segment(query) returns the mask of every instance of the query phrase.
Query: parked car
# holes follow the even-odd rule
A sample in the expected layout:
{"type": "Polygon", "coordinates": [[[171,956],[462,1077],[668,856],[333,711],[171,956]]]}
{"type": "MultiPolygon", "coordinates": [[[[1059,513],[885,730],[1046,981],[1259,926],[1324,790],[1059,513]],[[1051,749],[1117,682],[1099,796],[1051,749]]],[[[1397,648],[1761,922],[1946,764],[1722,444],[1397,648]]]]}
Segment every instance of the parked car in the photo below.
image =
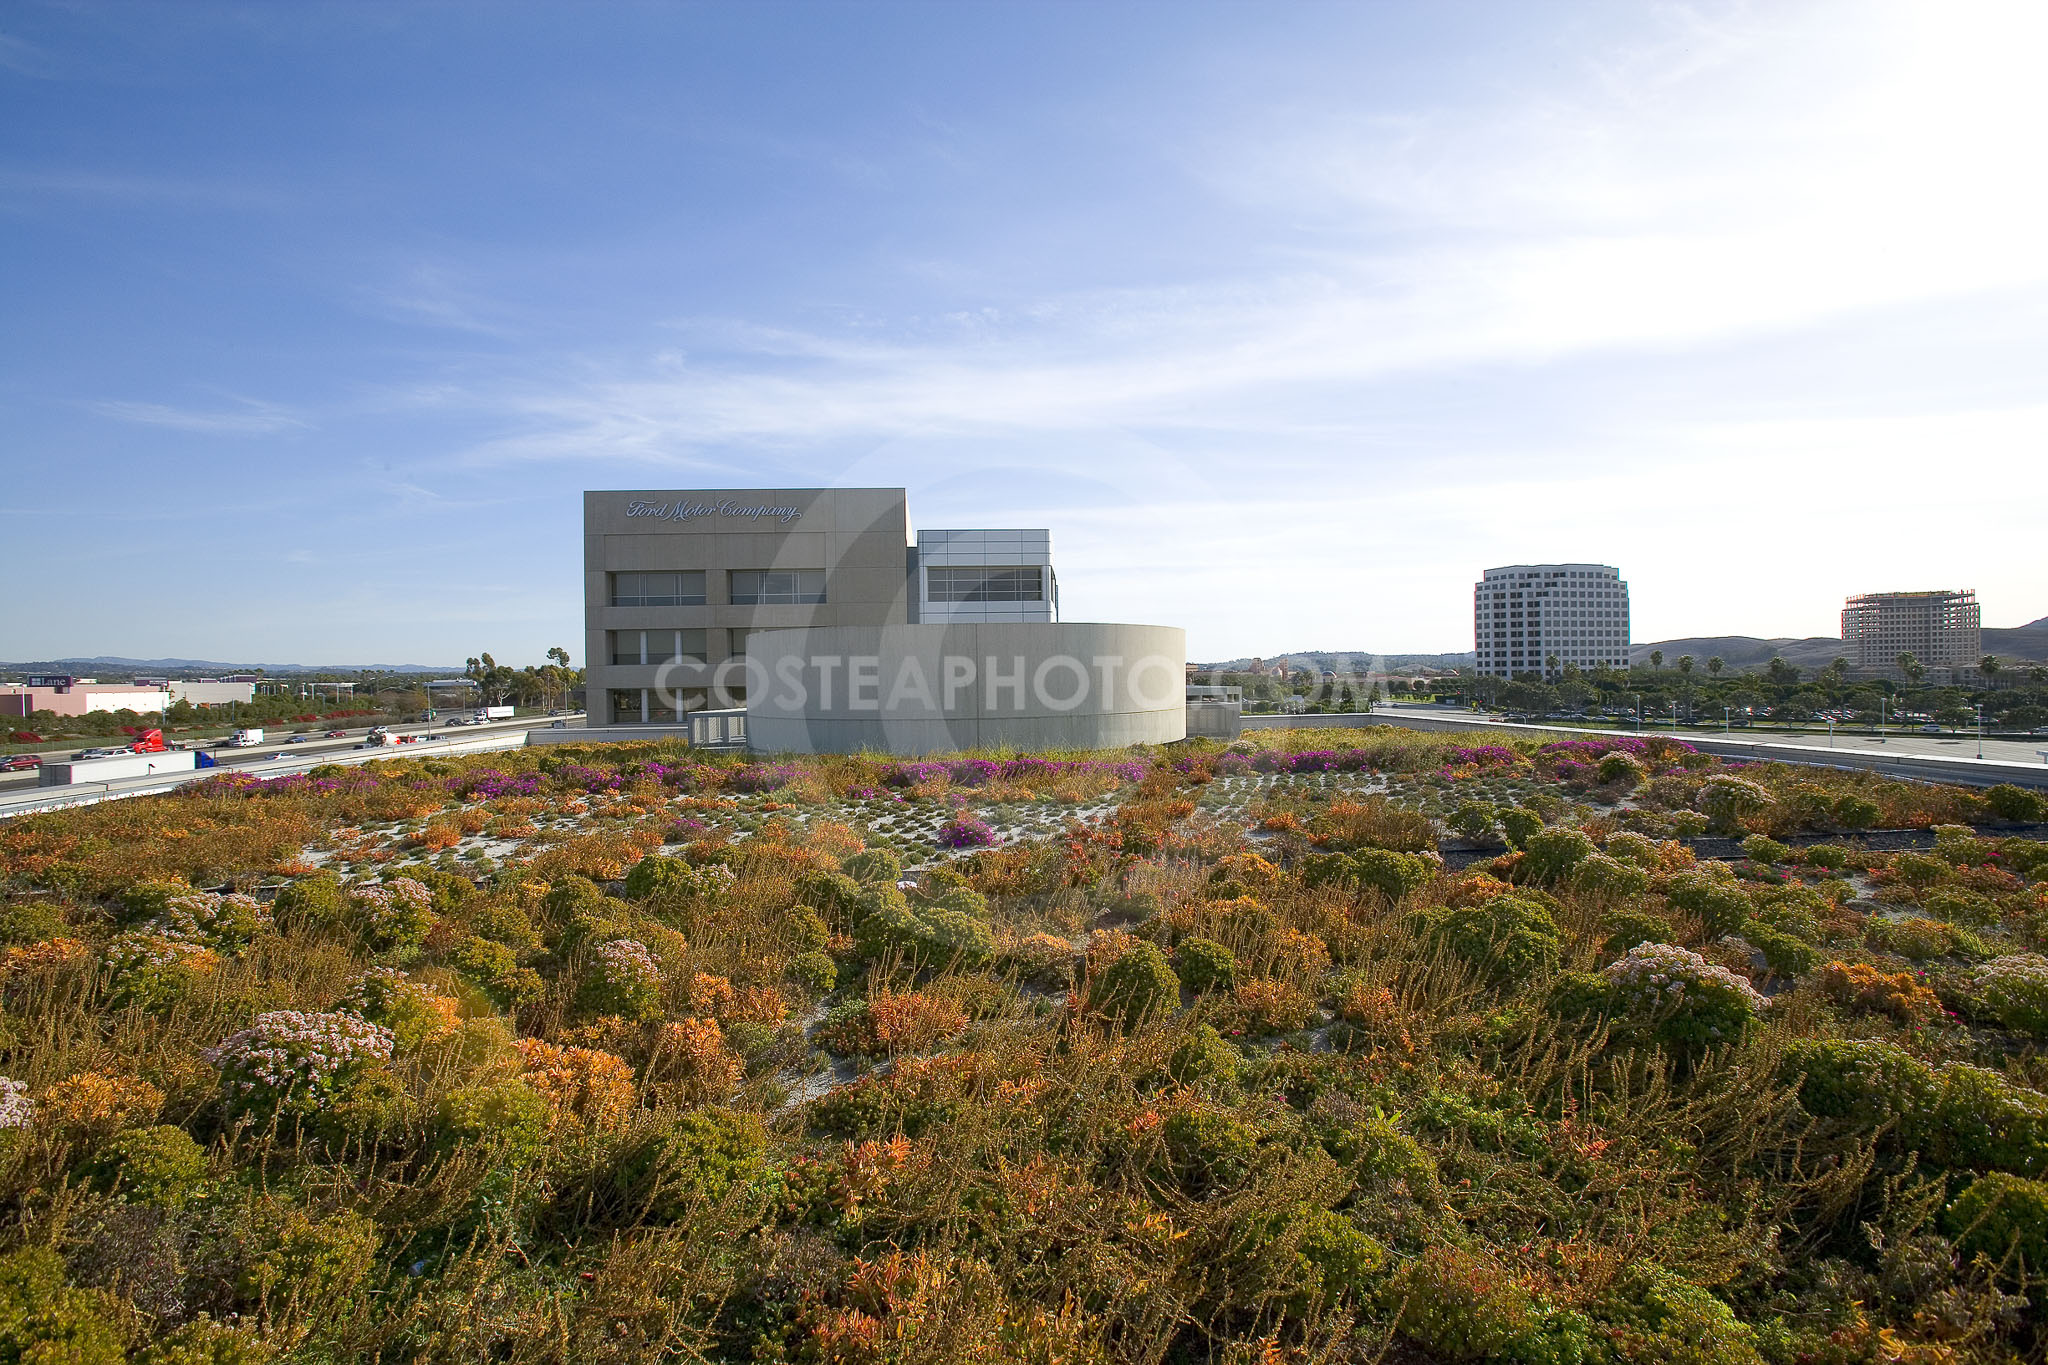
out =
{"type": "Polygon", "coordinates": [[[39,755],[23,754],[10,756],[0,761],[0,771],[18,771],[39,769],[43,761],[39,755]]]}
{"type": "Polygon", "coordinates": [[[1923,733],[1938,734],[1942,732],[1942,727],[1937,724],[1930,723],[1923,724],[1918,727],[1919,732],[1923,733]]]}

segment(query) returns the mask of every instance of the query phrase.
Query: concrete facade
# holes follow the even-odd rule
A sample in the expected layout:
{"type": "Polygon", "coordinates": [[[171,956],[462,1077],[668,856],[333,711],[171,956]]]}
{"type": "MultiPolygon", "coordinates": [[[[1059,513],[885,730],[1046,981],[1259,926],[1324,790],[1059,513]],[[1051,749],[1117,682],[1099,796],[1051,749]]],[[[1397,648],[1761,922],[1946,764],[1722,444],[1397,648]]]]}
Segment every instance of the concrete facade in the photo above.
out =
{"type": "Polygon", "coordinates": [[[1090,623],[978,623],[794,629],[759,633],[749,639],[746,729],[749,746],[763,752],[840,753],[871,751],[916,755],[972,749],[1099,749],[1177,741],[1186,736],[1185,631],[1173,627],[1090,623]]]}
{"type": "Polygon", "coordinates": [[[0,716],[24,718],[38,711],[47,711],[60,716],[81,716],[89,713],[129,710],[139,713],[162,711],[166,704],[167,693],[160,689],[141,689],[128,684],[98,684],[86,679],[60,686],[9,686],[0,690],[0,716]]]}
{"type": "Polygon", "coordinates": [[[1897,671],[1898,656],[1909,653],[1926,668],[1974,668],[1982,658],[1981,611],[1973,590],[1922,591],[1862,594],[1847,600],[1841,616],[1842,639],[1860,667],[1897,671]]]}
{"type": "Polygon", "coordinates": [[[751,631],[816,626],[902,624],[909,618],[907,495],[903,489],[724,490],[591,491],[584,494],[587,705],[592,725],[681,723],[681,712],[743,705],[746,640],[751,631]]]}

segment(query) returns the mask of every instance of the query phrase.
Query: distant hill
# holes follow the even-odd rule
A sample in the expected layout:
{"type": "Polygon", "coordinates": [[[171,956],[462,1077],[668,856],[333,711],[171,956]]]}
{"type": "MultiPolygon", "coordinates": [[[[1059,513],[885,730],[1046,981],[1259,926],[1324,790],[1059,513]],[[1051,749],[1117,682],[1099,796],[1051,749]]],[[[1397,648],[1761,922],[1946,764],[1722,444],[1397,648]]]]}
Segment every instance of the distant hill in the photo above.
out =
{"type": "MultiPolygon", "coordinates": [[[[1291,669],[1312,669],[1343,674],[1364,674],[1375,668],[1396,672],[1421,668],[1455,668],[1471,666],[1477,658],[1473,652],[1437,654],[1376,654],[1365,651],[1299,651],[1271,656],[1260,656],[1269,668],[1283,663],[1291,669]]],[[[1242,671],[1251,664],[1251,656],[1238,659],[1197,664],[1201,671],[1242,671]]]]}
{"type": "MultiPolygon", "coordinates": [[[[1647,665],[1651,651],[1662,650],[1667,667],[1682,655],[1691,654],[1702,667],[1709,657],[1720,656],[1729,670],[1738,671],[1763,667],[1775,656],[1781,656],[1790,664],[1805,669],[1824,668],[1844,654],[1843,642],[1837,637],[1780,638],[1730,637],[1697,637],[1644,643],[1631,646],[1630,657],[1632,664],[1647,665]]],[[[1982,650],[2006,662],[2033,663],[2048,662],[2048,617],[2019,628],[1987,628],[1982,631],[1982,650]]]]}
{"type": "Polygon", "coordinates": [[[0,671],[55,674],[68,673],[80,674],[98,671],[115,671],[127,673],[180,672],[232,673],[261,671],[270,674],[381,672],[460,675],[463,665],[379,664],[333,664],[329,665],[228,663],[220,661],[178,658],[138,659],[116,656],[96,656],[91,658],[78,658],[0,663],[0,671]]]}

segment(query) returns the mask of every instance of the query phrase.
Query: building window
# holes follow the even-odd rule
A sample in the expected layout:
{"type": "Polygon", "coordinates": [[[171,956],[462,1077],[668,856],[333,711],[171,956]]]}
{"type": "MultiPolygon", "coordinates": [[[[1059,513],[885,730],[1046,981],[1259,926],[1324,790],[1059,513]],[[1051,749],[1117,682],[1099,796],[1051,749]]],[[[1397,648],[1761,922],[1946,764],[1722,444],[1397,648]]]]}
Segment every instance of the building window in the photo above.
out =
{"type": "Polygon", "coordinates": [[[618,572],[610,575],[610,605],[615,607],[705,605],[705,572],[700,570],[676,572],[618,572]]]}
{"type": "Polygon", "coordinates": [[[609,632],[611,663],[616,666],[631,665],[657,665],[672,661],[704,663],[707,631],[700,629],[651,629],[609,632]]]}
{"type": "Polygon", "coordinates": [[[611,689],[610,694],[610,707],[613,724],[638,724],[643,722],[644,691],[637,689],[611,689]]]}
{"type": "Polygon", "coordinates": [[[731,602],[735,605],[818,605],[826,602],[826,578],[824,569],[812,570],[731,570],[731,602]]]}
{"type": "Polygon", "coordinates": [[[927,599],[934,602],[1035,602],[1044,600],[1042,575],[1039,566],[1007,567],[947,567],[933,566],[927,568],[927,599]]]}

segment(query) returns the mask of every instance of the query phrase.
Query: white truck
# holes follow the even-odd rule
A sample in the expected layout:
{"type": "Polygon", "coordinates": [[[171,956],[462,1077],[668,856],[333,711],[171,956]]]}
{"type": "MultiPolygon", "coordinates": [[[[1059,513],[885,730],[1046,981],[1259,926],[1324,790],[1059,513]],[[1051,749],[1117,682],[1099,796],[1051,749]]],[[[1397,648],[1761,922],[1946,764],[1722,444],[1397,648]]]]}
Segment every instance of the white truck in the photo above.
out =
{"type": "Polygon", "coordinates": [[[479,724],[489,721],[513,719],[515,715],[515,707],[509,705],[486,706],[476,710],[470,723],[479,724]]]}
{"type": "Polygon", "coordinates": [[[190,751],[164,751],[160,752],[126,753],[99,759],[44,763],[38,770],[39,786],[59,786],[90,782],[104,783],[176,773],[190,773],[199,766],[200,756],[190,751]]]}
{"type": "Polygon", "coordinates": [[[264,742],[265,734],[264,728],[238,728],[227,742],[227,747],[239,748],[257,746],[264,742]]]}

